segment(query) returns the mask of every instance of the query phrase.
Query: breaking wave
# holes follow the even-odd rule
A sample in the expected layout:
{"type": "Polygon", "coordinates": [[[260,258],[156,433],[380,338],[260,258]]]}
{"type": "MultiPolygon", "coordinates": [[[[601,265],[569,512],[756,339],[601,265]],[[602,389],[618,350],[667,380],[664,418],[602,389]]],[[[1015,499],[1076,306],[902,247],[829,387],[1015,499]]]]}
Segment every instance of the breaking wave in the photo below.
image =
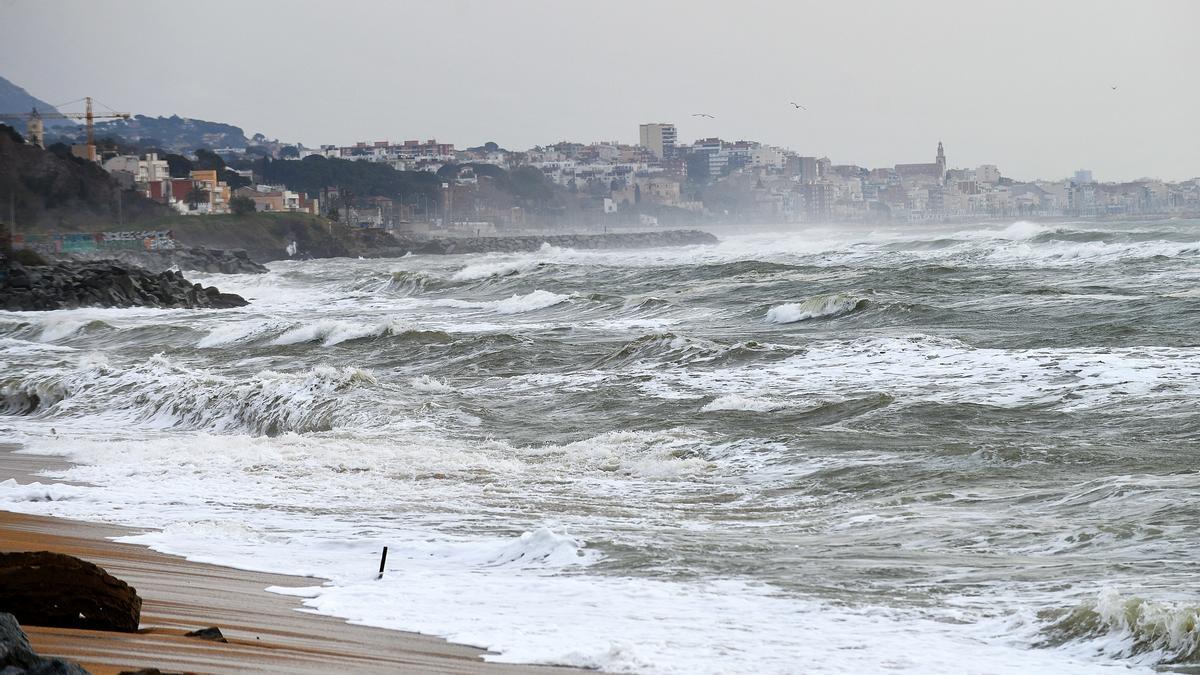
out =
{"type": "Polygon", "coordinates": [[[732,411],[759,412],[770,412],[785,407],[781,402],[749,397],[736,394],[732,394],[718,397],[701,408],[701,412],[732,411]]]}
{"type": "Polygon", "coordinates": [[[160,427],[178,427],[271,436],[289,432],[328,431],[343,421],[361,426],[370,423],[362,406],[345,400],[356,388],[377,384],[371,373],[354,367],[338,368],[323,366],[304,372],[288,373],[266,370],[241,378],[220,376],[179,366],[159,354],[132,368],[117,368],[102,362],[85,363],[75,370],[30,376],[0,385],[0,400],[7,414],[70,416],[115,416],[131,422],[160,427]],[[344,410],[353,410],[344,419],[338,416],[344,410]]]}
{"type": "Polygon", "coordinates": [[[436,279],[422,271],[398,270],[393,272],[389,281],[384,285],[383,290],[403,295],[413,295],[423,292],[436,283],[436,279]]]}
{"type": "Polygon", "coordinates": [[[336,320],[320,320],[296,327],[275,338],[270,344],[277,345],[292,345],[313,342],[318,342],[325,346],[331,346],[349,341],[372,337],[403,334],[410,329],[407,325],[392,321],[372,324],[368,323],[358,323],[336,320]]]}
{"type": "Polygon", "coordinates": [[[766,316],[766,321],[770,323],[782,324],[793,323],[818,318],[830,318],[850,313],[865,308],[869,301],[850,294],[837,293],[826,295],[819,295],[799,303],[790,303],[770,308],[766,316]]]}
{"type": "Polygon", "coordinates": [[[515,294],[507,299],[488,303],[493,310],[500,314],[518,314],[547,308],[565,302],[570,299],[571,295],[558,294],[542,290],[537,290],[525,295],[515,294]]]}
{"type": "Polygon", "coordinates": [[[1200,665],[1200,606],[1166,602],[1157,602],[1134,596],[1125,596],[1112,589],[1106,589],[1093,601],[1077,607],[1052,621],[1043,631],[1046,638],[1039,647],[1059,647],[1072,643],[1084,643],[1092,650],[1110,657],[1128,659],[1144,665],[1200,665]]]}
{"type": "Polygon", "coordinates": [[[536,269],[546,263],[547,259],[564,250],[544,242],[537,252],[521,257],[475,263],[466,266],[451,275],[450,279],[457,282],[476,281],[485,279],[512,276],[536,269]]]}

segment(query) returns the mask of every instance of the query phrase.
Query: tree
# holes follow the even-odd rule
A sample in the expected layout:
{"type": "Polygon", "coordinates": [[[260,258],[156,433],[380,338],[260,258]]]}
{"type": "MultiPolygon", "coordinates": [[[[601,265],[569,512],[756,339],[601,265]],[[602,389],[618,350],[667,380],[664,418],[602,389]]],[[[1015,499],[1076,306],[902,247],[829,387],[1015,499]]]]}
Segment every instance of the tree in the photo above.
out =
{"type": "Polygon", "coordinates": [[[236,190],[242,187],[250,186],[252,181],[229,169],[219,171],[218,178],[227,184],[231,190],[236,190]]]}
{"type": "Polygon", "coordinates": [[[185,197],[185,201],[188,203],[192,210],[196,209],[200,203],[207,203],[209,200],[209,194],[207,190],[198,186],[193,186],[188,192],[185,197]]]}
{"type": "Polygon", "coordinates": [[[351,210],[353,201],[356,196],[349,188],[341,187],[338,191],[339,199],[345,212],[345,222],[349,224],[351,223],[351,210]]]}
{"type": "Polygon", "coordinates": [[[193,163],[187,158],[178,154],[167,154],[161,158],[168,163],[169,174],[173,178],[186,178],[190,176],[190,173],[193,169],[193,163]]]}
{"type": "Polygon", "coordinates": [[[208,149],[201,148],[195,151],[196,159],[194,165],[197,170],[216,170],[219,172],[226,169],[226,164],[220,156],[208,149]]]}
{"type": "Polygon", "coordinates": [[[250,198],[243,195],[234,197],[230,201],[230,208],[233,214],[241,216],[253,213],[257,210],[256,203],[250,198]]]}
{"type": "Polygon", "coordinates": [[[280,151],[280,158],[285,159],[298,159],[300,155],[299,149],[295,146],[285,146],[280,151]]]}

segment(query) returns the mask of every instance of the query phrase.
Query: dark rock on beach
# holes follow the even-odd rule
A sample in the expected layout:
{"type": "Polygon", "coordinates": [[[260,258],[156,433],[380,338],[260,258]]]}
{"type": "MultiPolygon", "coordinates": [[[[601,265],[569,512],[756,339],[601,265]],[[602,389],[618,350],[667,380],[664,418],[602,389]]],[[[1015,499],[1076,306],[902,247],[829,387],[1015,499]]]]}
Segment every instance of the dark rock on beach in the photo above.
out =
{"type": "Polygon", "coordinates": [[[68,555],[41,551],[30,552],[0,553],[0,611],[11,613],[21,622],[32,625],[124,632],[137,632],[142,602],[135,589],[94,564],[68,555]]]}
{"type": "Polygon", "coordinates": [[[179,272],[152,272],[138,268],[122,266],[111,261],[61,261],[42,266],[26,266],[13,261],[0,285],[0,309],[19,311],[69,309],[86,306],[118,307],[205,308],[225,308],[245,306],[249,303],[241,296],[221,292],[215,287],[206,287],[191,283],[179,272]]]}
{"type": "Polygon", "coordinates": [[[35,653],[16,619],[12,614],[0,612],[0,675],[88,675],[88,671],[73,663],[57,659],[42,657],[35,653]]]}
{"type": "Polygon", "coordinates": [[[185,637],[189,637],[223,643],[229,642],[223,635],[221,631],[218,627],[209,627],[185,633],[185,637]]]}

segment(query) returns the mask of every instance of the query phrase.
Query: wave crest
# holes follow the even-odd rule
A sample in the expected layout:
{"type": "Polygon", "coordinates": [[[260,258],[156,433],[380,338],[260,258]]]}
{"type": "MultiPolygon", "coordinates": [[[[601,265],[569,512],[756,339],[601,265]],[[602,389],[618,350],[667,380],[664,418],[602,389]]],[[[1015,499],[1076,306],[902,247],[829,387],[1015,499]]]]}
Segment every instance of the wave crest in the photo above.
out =
{"type": "MultiPolygon", "coordinates": [[[[371,373],[354,367],[338,368],[323,366],[306,372],[288,373],[266,370],[247,377],[224,377],[175,365],[159,354],[134,367],[115,367],[102,362],[84,363],[78,369],[7,383],[0,387],[0,405],[15,414],[95,415],[120,417],[123,421],[163,427],[181,427],[272,436],[292,432],[299,433],[330,430],[340,425],[343,410],[362,411],[370,408],[352,403],[343,406],[344,398],[360,387],[377,383],[371,373]]],[[[361,425],[369,420],[347,418],[346,423],[361,425]]]]}
{"type": "Polygon", "coordinates": [[[815,296],[798,303],[790,303],[770,308],[767,313],[766,322],[781,324],[793,323],[818,318],[830,318],[850,313],[865,308],[869,300],[845,293],[832,294],[815,296]]]}
{"type": "Polygon", "coordinates": [[[1134,596],[1124,596],[1112,589],[1105,589],[1096,600],[1075,608],[1051,623],[1043,632],[1049,637],[1039,645],[1057,647],[1073,642],[1089,643],[1098,651],[1112,657],[1132,659],[1146,664],[1165,665],[1200,664],[1200,606],[1166,602],[1157,602],[1134,596]]]}

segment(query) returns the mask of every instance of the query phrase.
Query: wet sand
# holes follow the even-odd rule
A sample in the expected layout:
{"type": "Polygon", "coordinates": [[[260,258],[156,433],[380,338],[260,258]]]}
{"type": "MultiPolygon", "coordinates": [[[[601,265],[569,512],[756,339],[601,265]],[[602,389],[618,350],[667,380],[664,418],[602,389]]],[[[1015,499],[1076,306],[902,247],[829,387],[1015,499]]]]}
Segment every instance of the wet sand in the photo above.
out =
{"type": "MultiPolygon", "coordinates": [[[[298,599],[265,592],[266,586],[310,586],[320,582],[309,578],[251,572],[192,562],[135,545],[112,542],[110,538],[131,533],[131,529],[0,511],[0,551],[47,550],[70,554],[95,563],[136,588],[143,601],[140,632],[132,634],[24,626],[35,649],[42,655],[72,659],[98,675],[142,668],[205,673],[315,673],[351,672],[406,673],[570,673],[578,670],[485,663],[482,650],[423,635],[351,625],[339,619],[303,612],[298,599]],[[182,636],[188,631],[210,626],[218,626],[230,644],[215,643],[182,636]]],[[[32,480],[49,481],[32,475],[61,463],[58,459],[12,454],[12,446],[0,446],[0,480],[15,478],[23,484],[32,480]]]]}

